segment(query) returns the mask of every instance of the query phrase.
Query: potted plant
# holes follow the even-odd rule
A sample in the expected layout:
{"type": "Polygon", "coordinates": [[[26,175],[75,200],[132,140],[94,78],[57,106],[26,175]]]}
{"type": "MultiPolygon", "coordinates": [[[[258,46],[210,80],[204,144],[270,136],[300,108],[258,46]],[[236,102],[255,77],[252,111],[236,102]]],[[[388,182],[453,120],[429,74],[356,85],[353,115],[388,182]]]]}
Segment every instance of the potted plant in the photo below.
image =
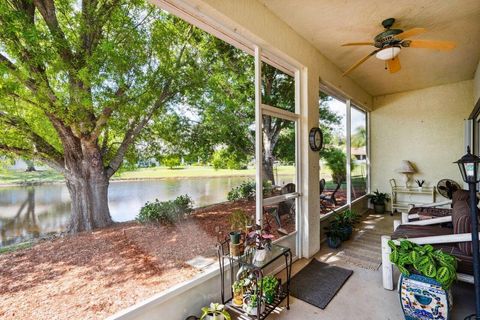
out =
{"type": "Polygon", "coordinates": [[[417,185],[419,190],[422,190],[423,186],[425,182],[425,180],[420,180],[419,179],[415,180],[415,181],[417,185]]]}
{"type": "Polygon", "coordinates": [[[247,247],[255,249],[254,260],[257,261],[262,261],[265,259],[267,250],[271,249],[271,242],[274,237],[267,228],[263,229],[257,225],[254,230],[249,233],[246,237],[246,243],[247,247]]]}
{"type": "Polygon", "coordinates": [[[201,320],[231,320],[231,317],[229,313],[225,310],[225,306],[223,304],[215,303],[211,303],[210,306],[202,308],[202,315],[200,319],[201,320]]]}
{"type": "Polygon", "coordinates": [[[359,215],[354,212],[355,211],[350,210],[346,210],[336,215],[335,220],[341,233],[341,240],[344,241],[348,240],[353,232],[353,226],[357,223],[359,215]]]}
{"type": "Polygon", "coordinates": [[[260,300],[257,294],[257,291],[254,291],[253,293],[249,295],[244,298],[243,307],[243,309],[247,314],[252,315],[257,315],[257,311],[263,312],[265,308],[265,304],[263,302],[261,298],[260,300]]]}
{"type": "Polygon", "coordinates": [[[235,306],[240,307],[243,305],[244,288],[245,284],[245,280],[243,278],[242,280],[238,280],[234,282],[232,286],[233,292],[233,297],[232,302],[235,306]]]}
{"type": "Polygon", "coordinates": [[[390,197],[388,193],[382,193],[378,191],[378,188],[373,194],[369,194],[367,197],[369,198],[370,202],[374,207],[374,211],[381,214],[385,213],[385,208],[386,204],[390,199],[390,197]]]}
{"type": "Polygon", "coordinates": [[[278,287],[279,283],[279,280],[273,276],[267,276],[262,279],[262,288],[264,297],[266,302],[272,304],[277,294],[278,287]]]}
{"type": "Polygon", "coordinates": [[[338,248],[341,244],[343,235],[341,230],[337,222],[338,221],[331,221],[328,227],[324,228],[326,231],[327,240],[327,244],[330,248],[334,249],[338,248]]]}
{"type": "Polygon", "coordinates": [[[401,240],[398,246],[391,240],[388,244],[392,250],[390,257],[390,261],[398,268],[401,273],[399,281],[399,291],[401,304],[406,319],[438,319],[437,315],[442,315],[442,319],[446,320],[451,319],[449,315],[452,304],[452,299],[450,288],[456,277],[457,260],[452,255],[445,253],[440,249],[436,250],[429,244],[421,246],[413,243],[407,240],[401,240]]]}

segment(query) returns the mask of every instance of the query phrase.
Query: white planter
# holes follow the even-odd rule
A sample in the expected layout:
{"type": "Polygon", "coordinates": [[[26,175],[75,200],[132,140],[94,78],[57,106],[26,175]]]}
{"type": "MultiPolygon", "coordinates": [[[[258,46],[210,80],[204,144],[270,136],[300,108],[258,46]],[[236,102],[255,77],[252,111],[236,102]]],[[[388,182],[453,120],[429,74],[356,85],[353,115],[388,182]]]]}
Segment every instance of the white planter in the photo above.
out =
{"type": "MultiPolygon", "coordinates": [[[[247,298],[244,298],[243,309],[248,315],[257,315],[258,307],[253,307],[249,305],[249,297],[245,297],[247,298]]],[[[260,313],[263,313],[265,310],[265,304],[262,300],[260,303],[260,313]]]]}
{"type": "Polygon", "coordinates": [[[266,249],[256,249],[254,257],[255,262],[256,261],[260,261],[258,262],[264,261],[266,257],[267,251],[266,249]]]}

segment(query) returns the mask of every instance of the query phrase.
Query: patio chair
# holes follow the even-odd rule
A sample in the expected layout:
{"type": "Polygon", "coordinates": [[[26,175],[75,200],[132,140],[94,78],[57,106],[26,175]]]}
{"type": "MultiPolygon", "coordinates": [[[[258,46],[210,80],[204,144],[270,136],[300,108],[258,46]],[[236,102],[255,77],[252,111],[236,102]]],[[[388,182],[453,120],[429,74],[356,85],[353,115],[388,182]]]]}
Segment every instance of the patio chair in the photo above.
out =
{"type": "Polygon", "coordinates": [[[326,208],[322,201],[322,195],[325,189],[325,183],[326,185],[325,179],[321,178],[319,182],[319,191],[320,201],[320,205],[321,209],[325,209],[326,208]]]}
{"type": "Polygon", "coordinates": [[[295,193],[294,192],[296,191],[295,184],[293,183],[288,183],[283,186],[282,186],[281,190],[281,194],[295,193]]]}
{"type": "Polygon", "coordinates": [[[390,261],[389,257],[391,250],[388,244],[388,240],[407,239],[420,245],[430,244],[437,248],[454,255],[458,260],[457,276],[458,280],[473,283],[473,270],[471,226],[468,190],[458,190],[453,194],[451,215],[441,217],[402,223],[399,219],[394,221],[394,233],[391,235],[385,235],[381,237],[382,257],[382,265],[383,285],[385,289],[393,290],[393,266],[390,261]],[[447,222],[452,222],[453,228],[441,226],[447,222]]]}
{"type": "MultiPolygon", "coordinates": [[[[281,221],[281,216],[287,215],[291,218],[295,216],[295,199],[288,199],[281,202],[273,209],[268,211],[274,218],[279,228],[282,228],[281,221]]],[[[285,194],[294,193],[296,189],[294,183],[288,183],[281,188],[281,194],[285,194]]]]}
{"type": "Polygon", "coordinates": [[[320,200],[323,201],[331,202],[332,204],[336,206],[337,204],[337,202],[335,196],[337,192],[340,188],[341,187],[341,183],[337,183],[337,185],[333,192],[329,195],[320,194],[320,200]]]}

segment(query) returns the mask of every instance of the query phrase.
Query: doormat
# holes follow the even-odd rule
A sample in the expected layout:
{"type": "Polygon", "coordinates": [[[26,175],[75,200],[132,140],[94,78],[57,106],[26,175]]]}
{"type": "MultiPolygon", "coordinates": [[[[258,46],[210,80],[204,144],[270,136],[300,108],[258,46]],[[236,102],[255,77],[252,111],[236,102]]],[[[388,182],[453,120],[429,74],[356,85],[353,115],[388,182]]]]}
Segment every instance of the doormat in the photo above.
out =
{"type": "Polygon", "coordinates": [[[323,263],[315,259],[313,259],[310,263],[292,278],[290,288],[291,295],[312,305],[324,309],[353,273],[353,271],[323,263]]]}

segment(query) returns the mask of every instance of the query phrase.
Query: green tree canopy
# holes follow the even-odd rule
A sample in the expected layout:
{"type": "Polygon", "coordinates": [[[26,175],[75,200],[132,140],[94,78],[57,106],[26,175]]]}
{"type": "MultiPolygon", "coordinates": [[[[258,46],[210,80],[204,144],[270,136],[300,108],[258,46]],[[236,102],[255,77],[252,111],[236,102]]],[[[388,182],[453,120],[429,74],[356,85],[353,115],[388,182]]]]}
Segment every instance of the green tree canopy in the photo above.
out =
{"type": "Polygon", "coordinates": [[[202,80],[202,66],[197,58],[200,50],[206,50],[201,44],[205,38],[205,33],[141,0],[5,0],[0,3],[0,128],[4,132],[0,137],[0,150],[5,153],[41,160],[64,174],[72,199],[72,219],[70,225],[72,231],[89,230],[111,224],[107,198],[109,178],[120,168],[125,159],[135,159],[138,150],[133,143],[146,128],[168,132],[169,128],[159,128],[151,125],[157,121],[168,127],[172,107],[182,102],[182,97],[198,88],[202,80]]]}

